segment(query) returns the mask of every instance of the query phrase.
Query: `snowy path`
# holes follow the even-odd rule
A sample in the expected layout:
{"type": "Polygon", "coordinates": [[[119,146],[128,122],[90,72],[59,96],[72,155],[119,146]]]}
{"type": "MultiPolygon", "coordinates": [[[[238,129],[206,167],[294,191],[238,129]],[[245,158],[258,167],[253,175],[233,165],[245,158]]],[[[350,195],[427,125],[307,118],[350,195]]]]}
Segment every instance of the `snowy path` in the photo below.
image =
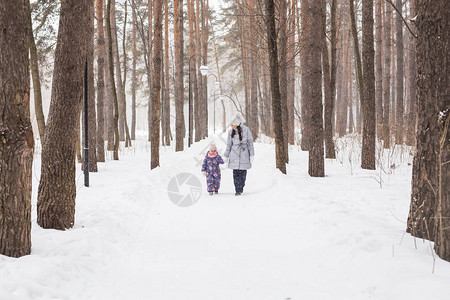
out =
{"type": "MultiPolygon", "coordinates": [[[[41,229],[36,223],[35,202],[33,208],[33,247],[31,256],[15,259],[0,256],[0,300],[21,299],[225,299],[425,299],[447,299],[450,292],[450,264],[437,258],[435,274],[431,273],[433,262],[429,242],[417,241],[418,251],[414,247],[414,240],[408,234],[403,237],[409,204],[411,167],[406,165],[397,169],[394,175],[387,176],[382,190],[373,177],[375,172],[355,168],[351,176],[349,169],[334,161],[327,161],[325,178],[312,178],[307,175],[307,154],[292,147],[287,177],[274,169],[273,145],[256,143],[255,167],[248,173],[247,183],[242,197],[234,197],[231,170],[223,170],[220,194],[211,197],[203,190],[200,201],[187,209],[176,206],[167,198],[168,181],[179,172],[192,172],[205,184],[196,160],[202,158],[209,141],[201,141],[182,153],[174,153],[171,148],[161,149],[161,167],[150,172],[148,148],[145,142],[138,142],[132,150],[122,150],[119,162],[110,161],[100,165],[100,172],[91,176],[91,188],[84,188],[79,176],[75,227],[65,232],[41,229]]],[[[224,144],[218,141],[219,153],[223,153],[224,144]]],[[[35,172],[39,171],[39,156],[35,162],[35,172]]],[[[34,184],[34,199],[37,191],[37,175],[34,184]]]]}

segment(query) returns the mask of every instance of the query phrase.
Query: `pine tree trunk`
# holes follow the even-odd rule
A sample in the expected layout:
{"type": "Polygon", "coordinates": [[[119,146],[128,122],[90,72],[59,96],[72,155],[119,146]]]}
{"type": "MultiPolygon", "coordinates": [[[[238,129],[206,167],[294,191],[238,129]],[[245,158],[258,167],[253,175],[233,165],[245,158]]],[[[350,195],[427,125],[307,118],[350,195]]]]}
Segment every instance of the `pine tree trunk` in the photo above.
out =
{"type": "Polygon", "coordinates": [[[295,34],[296,7],[296,0],[290,0],[289,6],[289,10],[288,47],[288,82],[287,111],[288,129],[287,136],[289,144],[294,145],[295,133],[295,119],[294,115],[295,107],[295,57],[296,53],[295,34]]]}
{"type": "Polygon", "coordinates": [[[308,77],[308,84],[310,100],[311,116],[310,120],[311,130],[309,146],[309,155],[308,174],[313,177],[324,177],[324,155],[323,132],[323,116],[322,93],[321,53],[322,35],[323,27],[322,22],[321,1],[313,0],[309,0],[309,7],[308,18],[311,22],[309,28],[307,36],[308,40],[306,46],[307,57],[310,74],[308,77]]]}
{"type": "Polygon", "coordinates": [[[42,227],[62,230],[71,228],[74,224],[76,190],[75,175],[75,149],[79,124],[83,91],[84,69],[89,39],[79,32],[89,32],[89,0],[67,0],[61,2],[58,37],[55,54],[51,102],[42,154],[41,175],[38,192],[37,215],[37,223],[42,227]]]}
{"type": "MultiPolygon", "coordinates": [[[[259,69],[258,60],[258,36],[256,32],[255,7],[255,0],[248,0],[249,14],[249,19],[250,43],[250,81],[249,118],[249,126],[252,133],[254,139],[258,138],[259,133],[258,110],[258,73],[259,69]]],[[[283,4],[287,0],[282,0],[283,4]]]]}
{"type": "MultiPolygon", "coordinates": [[[[105,97],[105,113],[107,141],[107,151],[113,151],[114,147],[114,104],[112,88],[111,84],[114,80],[113,78],[111,79],[110,69],[110,65],[114,63],[110,61],[109,48],[110,40],[108,36],[108,27],[106,21],[104,29],[104,32],[106,32],[105,41],[105,71],[104,69],[105,77],[105,97]]],[[[106,13],[107,4],[108,0],[105,0],[104,5],[104,12],[106,13]]],[[[104,18],[106,19],[106,14],[104,18]]]]}
{"type": "Polygon", "coordinates": [[[175,84],[174,88],[175,92],[175,107],[176,119],[175,123],[176,147],[176,151],[183,151],[184,147],[185,128],[184,113],[183,106],[184,108],[184,85],[183,80],[184,70],[183,72],[184,64],[183,58],[184,54],[183,29],[183,0],[174,0],[174,35],[175,67],[175,84]]]}
{"type": "Polygon", "coordinates": [[[148,29],[148,76],[149,88],[148,111],[148,141],[151,142],[152,130],[152,106],[153,100],[152,98],[153,94],[152,90],[153,90],[152,86],[153,82],[153,65],[152,67],[153,59],[153,41],[152,43],[153,35],[153,7],[154,1],[148,1],[147,7],[148,23],[149,28],[148,29]]]}
{"type": "Polygon", "coordinates": [[[188,12],[189,34],[189,58],[190,86],[190,98],[191,104],[189,108],[189,114],[190,118],[188,121],[188,126],[190,129],[188,133],[189,135],[189,139],[192,143],[194,135],[193,132],[195,130],[196,134],[195,136],[197,142],[197,135],[200,134],[200,129],[199,127],[200,123],[199,108],[200,110],[199,97],[198,91],[199,93],[197,78],[197,60],[200,59],[197,55],[196,49],[197,49],[195,29],[196,25],[196,21],[194,0],[187,0],[188,12]],[[195,129],[194,126],[194,118],[195,120],[195,129]]]}
{"type": "Polygon", "coordinates": [[[105,133],[105,120],[104,116],[105,100],[105,83],[104,79],[105,59],[105,45],[103,15],[103,0],[96,0],[96,8],[97,30],[97,43],[98,47],[97,66],[97,130],[97,162],[105,162],[105,151],[104,147],[105,133]]]}
{"type": "Polygon", "coordinates": [[[163,144],[169,147],[170,143],[170,92],[169,85],[170,81],[169,58],[169,19],[168,17],[169,13],[168,4],[168,0],[164,0],[164,25],[165,29],[164,34],[164,70],[163,74],[165,77],[165,84],[163,112],[164,112],[163,117],[163,144]]]}
{"type": "Polygon", "coordinates": [[[376,0],[376,7],[375,11],[376,23],[375,31],[376,33],[376,37],[375,70],[376,84],[375,88],[376,100],[376,120],[378,137],[381,138],[381,135],[383,127],[383,96],[382,59],[382,38],[381,3],[384,0],[376,0]]]}
{"type": "MultiPolygon", "coordinates": [[[[410,35],[409,42],[409,57],[408,61],[409,65],[408,69],[409,81],[409,110],[407,119],[408,121],[407,128],[406,140],[406,144],[410,146],[415,146],[417,111],[417,104],[416,79],[416,64],[415,60],[416,54],[416,38],[410,35]]],[[[410,18],[414,18],[416,16],[415,7],[415,1],[410,0],[410,18]]],[[[412,31],[417,34],[415,22],[411,22],[410,25],[412,31]]]]}
{"type": "Polygon", "coordinates": [[[390,92],[391,88],[391,27],[391,20],[392,16],[390,4],[386,4],[385,9],[384,36],[385,53],[384,62],[383,96],[383,145],[385,149],[390,148],[391,137],[390,128],[390,100],[391,96],[390,92]]]}
{"type": "Polygon", "coordinates": [[[27,23],[29,30],[28,34],[29,40],[30,62],[30,67],[32,76],[33,88],[35,111],[38,128],[41,144],[42,145],[44,140],[45,130],[45,119],[43,111],[42,102],[42,98],[40,78],[38,58],[37,49],[34,37],[33,29],[32,27],[31,10],[29,1],[28,0],[26,11],[28,23],[27,23]]]}
{"type": "Polygon", "coordinates": [[[0,48],[2,53],[0,57],[0,68],[2,72],[0,80],[0,110],[2,114],[0,118],[0,247],[0,254],[12,257],[18,257],[30,254],[31,250],[31,204],[32,182],[32,170],[34,146],[34,141],[30,118],[30,81],[28,51],[28,45],[31,28],[29,18],[29,2],[25,0],[8,0],[0,2],[0,48]]]}
{"type": "Polygon", "coordinates": [[[450,88],[448,62],[450,58],[449,50],[450,46],[450,6],[448,1],[442,0],[420,0],[416,2],[417,16],[416,20],[417,32],[416,50],[418,123],[416,139],[417,148],[413,163],[411,202],[406,231],[417,237],[436,241],[435,246],[436,253],[442,258],[450,261],[450,233],[448,229],[450,225],[450,200],[450,187],[448,183],[450,175],[449,124],[450,88]]]}
{"type": "Polygon", "coordinates": [[[364,169],[375,170],[375,150],[376,128],[375,99],[375,85],[374,62],[374,38],[373,29],[374,25],[373,12],[373,0],[363,0],[362,5],[362,43],[363,49],[362,53],[363,73],[363,78],[364,82],[361,106],[363,115],[363,139],[362,144],[361,167],[364,169]]]}
{"type": "Polygon", "coordinates": [[[284,141],[282,124],[281,99],[279,83],[278,49],[277,43],[275,21],[275,6],[273,0],[265,0],[266,18],[268,49],[270,64],[270,77],[272,97],[273,121],[275,129],[275,139],[276,161],[276,166],[282,173],[286,174],[286,169],[285,152],[284,141]]]}
{"type": "Polygon", "coordinates": [[[116,89],[118,98],[119,112],[118,110],[119,116],[119,133],[120,141],[125,141],[125,135],[124,126],[125,128],[123,111],[124,109],[124,91],[122,81],[122,73],[120,61],[118,42],[118,38],[116,21],[116,17],[115,0],[111,2],[111,29],[112,33],[113,53],[113,58],[115,70],[115,79],[116,89]]]}
{"type": "Polygon", "coordinates": [[[324,31],[323,32],[322,58],[324,78],[325,103],[324,118],[324,134],[326,154],[326,158],[330,158],[332,159],[336,158],[335,151],[335,147],[333,139],[333,124],[332,120],[334,116],[334,106],[336,74],[336,18],[337,0],[332,0],[331,7],[331,70],[330,68],[328,56],[328,49],[325,32],[326,32],[326,4],[323,0],[321,10],[324,31]]]}
{"type": "Polygon", "coordinates": [[[311,95],[309,95],[310,90],[311,89],[307,88],[308,84],[308,77],[310,73],[309,65],[308,64],[309,62],[307,58],[306,43],[308,43],[307,33],[309,29],[310,25],[310,21],[308,15],[308,0],[301,0],[301,34],[300,36],[302,48],[301,46],[300,57],[301,63],[300,67],[301,71],[301,132],[302,136],[301,141],[301,149],[304,151],[309,151],[310,145],[309,146],[310,138],[310,103],[311,95]]]}
{"type": "Polygon", "coordinates": [[[197,84],[196,86],[197,94],[195,98],[194,112],[195,124],[195,140],[196,142],[201,140],[203,136],[203,130],[202,126],[204,125],[203,115],[203,111],[206,107],[203,107],[204,99],[204,94],[203,92],[204,88],[203,81],[203,77],[201,73],[200,68],[204,63],[202,58],[200,57],[202,52],[202,42],[200,28],[200,0],[191,0],[195,2],[195,13],[193,12],[195,23],[194,21],[195,33],[195,52],[196,56],[194,61],[196,62],[197,68],[193,70],[197,73],[197,84]]]}
{"type": "Polygon", "coordinates": [[[151,170],[159,166],[159,156],[160,134],[161,105],[161,71],[162,49],[162,0],[154,0],[154,44],[153,65],[152,106],[152,124],[151,147],[151,170]]]}
{"type": "Polygon", "coordinates": [[[404,62],[403,64],[404,57],[403,34],[403,22],[401,17],[402,9],[402,0],[396,0],[396,6],[398,11],[395,15],[396,45],[396,59],[397,57],[396,81],[397,85],[396,86],[396,136],[395,140],[396,144],[403,144],[404,130],[403,126],[404,112],[404,101],[403,97],[404,83],[403,79],[404,77],[404,62]]]}
{"type": "Polygon", "coordinates": [[[137,58],[136,35],[136,17],[135,4],[135,0],[132,0],[132,80],[131,84],[132,100],[132,107],[131,112],[132,110],[131,129],[131,140],[136,140],[136,95],[137,77],[136,70],[137,58]]]}
{"type": "Polygon", "coordinates": [[[89,172],[98,172],[97,161],[97,155],[96,151],[97,147],[97,126],[95,96],[95,91],[94,84],[95,86],[94,71],[94,19],[95,17],[94,0],[89,2],[89,24],[87,52],[88,68],[88,134],[89,156],[89,172]]]}
{"type": "Polygon", "coordinates": [[[114,140],[113,151],[113,159],[118,161],[119,157],[118,155],[119,145],[119,113],[118,98],[114,81],[114,69],[113,62],[114,64],[113,53],[113,44],[111,22],[112,17],[111,12],[112,8],[111,7],[111,3],[114,3],[115,0],[108,0],[107,9],[107,28],[108,40],[109,72],[109,76],[112,94],[114,114],[113,115],[114,140]]]}

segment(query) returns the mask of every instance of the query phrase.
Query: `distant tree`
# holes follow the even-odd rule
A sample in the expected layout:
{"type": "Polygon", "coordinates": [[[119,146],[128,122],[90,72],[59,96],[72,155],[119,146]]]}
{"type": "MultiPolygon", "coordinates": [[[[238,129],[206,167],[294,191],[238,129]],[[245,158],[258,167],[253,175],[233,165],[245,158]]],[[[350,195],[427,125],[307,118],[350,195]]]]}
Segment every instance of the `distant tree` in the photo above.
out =
{"type": "Polygon", "coordinates": [[[323,20],[321,7],[322,5],[321,1],[313,0],[308,0],[308,10],[307,15],[310,22],[306,36],[306,52],[309,70],[310,73],[307,82],[308,86],[306,88],[311,90],[308,94],[310,98],[309,102],[310,106],[310,123],[309,160],[308,175],[315,177],[325,177],[324,164],[324,151],[323,128],[322,83],[321,56],[323,42],[321,38],[323,29],[322,20],[323,20]]]}
{"type": "Polygon", "coordinates": [[[34,140],[31,126],[29,105],[30,83],[28,51],[30,27],[28,9],[28,0],[7,0],[0,2],[0,68],[1,72],[0,81],[0,109],[2,113],[0,119],[0,247],[0,254],[12,257],[18,257],[30,254],[31,248],[31,203],[32,181],[32,169],[34,146],[34,140]]]}
{"type": "Polygon", "coordinates": [[[58,41],[56,46],[50,109],[42,152],[41,175],[38,192],[37,215],[37,223],[44,228],[50,228],[63,230],[72,227],[74,223],[76,188],[75,177],[75,149],[79,125],[81,106],[83,95],[83,81],[88,39],[85,33],[89,31],[89,0],[66,0],[61,2],[58,36],[58,41]]]}
{"type": "Polygon", "coordinates": [[[386,4],[385,7],[384,32],[384,77],[382,82],[383,84],[383,131],[382,135],[383,139],[383,148],[390,148],[391,137],[390,128],[390,104],[391,92],[390,94],[391,86],[391,39],[391,30],[392,10],[390,4],[386,4]]]}
{"type": "Polygon", "coordinates": [[[402,5],[403,0],[396,0],[396,5],[397,11],[395,19],[396,43],[396,78],[396,112],[395,125],[396,123],[395,140],[396,144],[403,144],[404,130],[403,126],[404,122],[404,100],[403,96],[404,86],[404,51],[403,34],[402,5]]]}
{"type": "Polygon", "coordinates": [[[275,129],[275,139],[276,161],[276,166],[282,173],[286,174],[286,166],[284,141],[282,124],[281,99],[279,83],[278,49],[276,36],[275,17],[275,9],[274,0],[265,0],[265,14],[267,30],[268,51],[270,63],[270,76],[272,99],[273,121],[275,129]]]}
{"type": "Polygon", "coordinates": [[[106,57],[105,48],[104,25],[103,4],[103,0],[96,0],[96,8],[97,30],[97,48],[98,46],[97,54],[98,52],[97,59],[97,162],[105,162],[105,149],[104,151],[105,143],[104,145],[105,137],[105,120],[104,116],[105,94],[105,82],[104,78],[105,70],[105,55],[106,57]]]}
{"type": "Polygon", "coordinates": [[[362,3],[362,63],[363,79],[364,83],[363,88],[361,107],[363,115],[363,135],[362,148],[361,167],[365,169],[375,170],[375,148],[376,130],[375,107],[375,86],[374,63],[374,37],[373,30],[374,26],[373,11],[373,0],[363,0],[362,3]]]}
{"type": "Polygon", "coordinates": [[[41,82],[39,68],[38,52],[34,36],[33,29],[31,11],[29,0],[27,2],[27,15],[29,32],[28,33],[29,40],[30,62],[30,67],[32,76],[35,111],[38,128],[41,144],[42,145],[44,139],[45,129],[45,119],[43,111],[42,101],[41,82]]]}
{"type": "Polygon", "coordinates": [[[184,72],[183,70],[184,66],[183,56],[184,52],[183,50],[184,46],[183,39],[183,0],[173,0],[174,18],[174,46],[175,58],[174,56],[175,64],[175,84],[174,88],[175,92],[175,109],[176,119],[175,123],[176,151],[183,151],[184,147],[185,128],[184,113],[183,109],[184,105],[184,86],[183,82],[184,72]]]}
{"type": "Polygon", "coordinates": [[[161,109],[161,77],[162,55],[162,0],[154,0],[154,42],[153,65],[152,99],[152,124],[151,147],[151,170],[159,166],[160,131],[161,109]]]}
{"type": "Polygon", "coordinates": [[[108,44],[109,78],[112,93],[113,109],[114,110],[113,117],[114,139],[113,150],[113,160],[119,160],[118,152],[120,143],[119,130],[119,115],[118,96],[116,91],[116,87],[114,81],[114,73],[113,42],[111,21],[113,17],[111,13],[112,9],[110,4],[114,4],[115,0],[108,0],[107,7],[107,17],[106,15],[107,23],[108,44]]]}

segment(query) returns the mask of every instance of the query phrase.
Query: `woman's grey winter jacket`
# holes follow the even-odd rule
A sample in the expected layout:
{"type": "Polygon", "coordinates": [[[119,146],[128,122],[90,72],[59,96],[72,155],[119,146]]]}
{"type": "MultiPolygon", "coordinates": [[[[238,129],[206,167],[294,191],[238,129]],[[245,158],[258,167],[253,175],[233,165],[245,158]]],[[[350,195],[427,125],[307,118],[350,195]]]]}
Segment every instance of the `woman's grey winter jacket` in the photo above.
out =
{"type": "Polygon", "coordinates": [[[233,138],[231,136],[233,129],[229,130],[226,150],[223,157],[229,158],[228,163],[228,168],[233,169],[246,170],[251,168],[251,164],[250,157],[254,156],[254,150],[252,133],[248,127],[242,124],[240,124],[242,131],[242,140],[240,140],[239,135],[237,129],[235,134],[233,138]]]}

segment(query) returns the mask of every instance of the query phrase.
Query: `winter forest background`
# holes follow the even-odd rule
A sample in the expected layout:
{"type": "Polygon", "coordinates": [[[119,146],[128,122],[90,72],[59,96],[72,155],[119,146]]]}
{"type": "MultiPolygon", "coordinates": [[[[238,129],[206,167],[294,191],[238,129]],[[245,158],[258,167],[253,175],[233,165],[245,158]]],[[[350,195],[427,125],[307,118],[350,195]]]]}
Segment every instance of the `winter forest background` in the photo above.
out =
{"type": "Polygon", "coordinates": [[[450,75],[450,0],[0,0],[0,263],[0,299],[149,299],[294,299],[367,298],[386,299],[446,299],[450,274],[450,75]],[[183,171],[201,176],[197,163],[212,142],[223,152],[227,133],[236,114],[242,114],[255,139],[255,165],[249,173],[248,194],[238,201],[231,197],[230,170],[223,169],[222,191],[214,201],[203,195],[188,213],[168,202],[167,187],[170,179],[183,171]],[[91,187],[83,187],[83,172],[86,161],[91,180],[91,187]],[[180,280],[174,289],[165,288],[166,281],[180,280]],[[199,277],[199,284],[188,279],[191,271],[199,277]],[[75,275],[72,283],[63,278],[75,275]]]}

